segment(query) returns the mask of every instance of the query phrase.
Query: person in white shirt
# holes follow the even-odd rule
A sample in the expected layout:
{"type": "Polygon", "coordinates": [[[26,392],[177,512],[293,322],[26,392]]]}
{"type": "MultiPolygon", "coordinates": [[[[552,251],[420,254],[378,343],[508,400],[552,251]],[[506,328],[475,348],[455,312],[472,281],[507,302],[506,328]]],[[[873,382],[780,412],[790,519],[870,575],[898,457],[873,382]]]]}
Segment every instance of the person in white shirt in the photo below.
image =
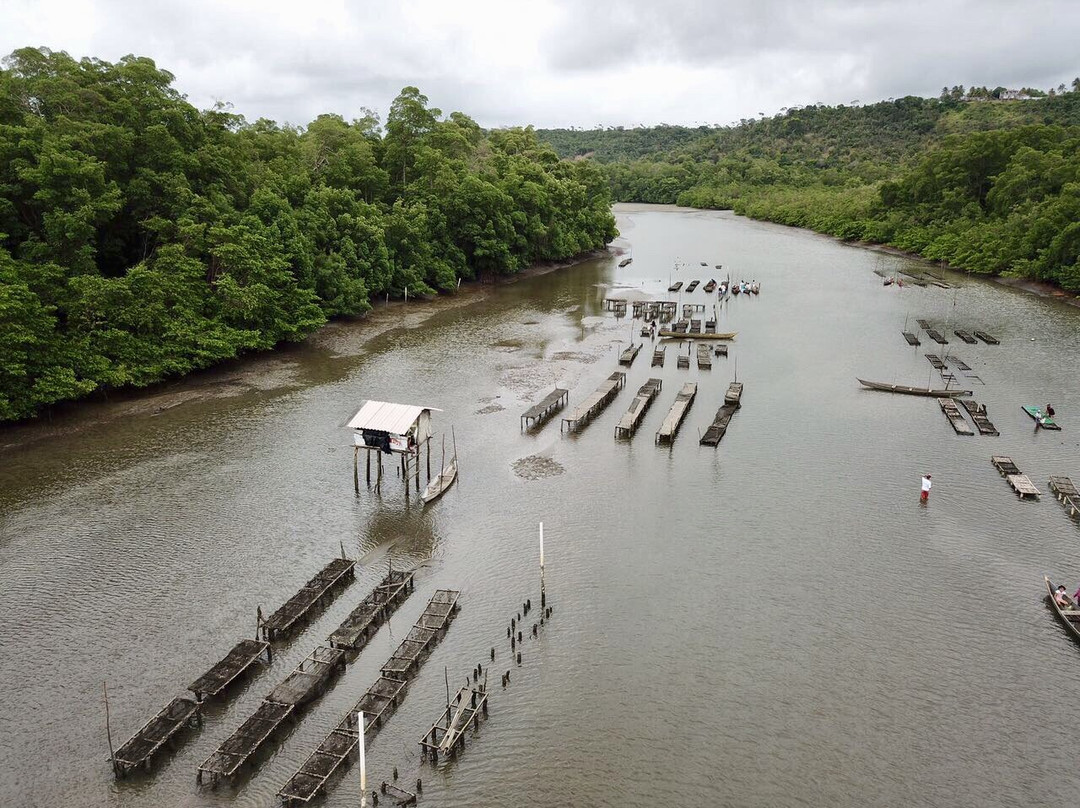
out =
{"type": "Polygon", "coordinates": [[[921,498],[921,502],[927,502],[929,497],[932,484],[930,474],[925,474],[922,479],[921,498]]]}

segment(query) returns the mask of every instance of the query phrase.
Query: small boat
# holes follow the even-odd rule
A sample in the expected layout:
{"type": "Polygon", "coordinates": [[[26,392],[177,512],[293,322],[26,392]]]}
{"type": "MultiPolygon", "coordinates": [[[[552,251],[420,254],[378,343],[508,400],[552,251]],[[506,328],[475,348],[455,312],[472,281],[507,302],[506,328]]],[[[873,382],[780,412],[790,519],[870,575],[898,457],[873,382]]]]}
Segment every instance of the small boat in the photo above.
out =
{"type": "Polygon", "coordinates": [[[721,264],[717,264],[716,266],[715,264],[715,268],[719,270],[720,268],[721,270],[722,266],[721,264]]]}
{"type": "Polygon", "coordinates": [[[756,295],[760,293],[760,283],[755,281],[749,287],[749,291],[756,295]]]}
{"type": "MultiPolygon", "coordinates": [[[[449,463],[444,465],[442,470],[426,487],[421,496],[422,501],[426,505],[437,499],[452,485],[456,478],[458,469],[458,461],[456,451],[456,437],[454,443],[454,454],[449,463]]],[[[443,458],[445,462],[445,433],[443,439],[443,458]]]]}
{"type": "Polygon", "coordinates": [[[663,329],[658,332],[658,336],[662,338],[690,339],[699,340],[733,340],[736,336],[738,332],[710,333],[702,333],[698,332],[691,334],[684,330],[673,330],[663,329]]]}
{"type": "Polygon", "coordinates": [[[701,264],[700,265],[704,267],[707,266],[707,262],[703,261],[699,263],[701,264]]]}
{"type": "Polygon", "coordinates": [[[864,386],[871,389],[903,394],[942,398],[966,396],[972,395],[972,391],[956,389],[934,389],[884,383],[864,380],[857,378],[858,382],[864,386]]]}
{"type": "Polygon", "coordinates": [[[1030,417],[1034,419],[1039,427],[1050,430],[1060,430],[1061,428],[1054,420],[1051,416],[1047,415],[1040,407],[1027,405],[1021,407],[1030,417]]]}
{"type": "Polygon", "coordinates": [[[667,288],[669,292],[677,292],[681,289],[683,285],[683,281],[677,281],[667,288]]]}
{"type": "Polygon", "coordinates": [[[717,283],[715,279],[711,279],[703,286],[703,291],[707,294],[711,294],[717,288],[717,283]]]}
{"type": "Polygon", "coordinates": [[[699,280],[692,280],[686,288],[686,292],[691,293],[695,291],[698,286],[700,282],[699,280]]]}
{"type": "Polygon", "coordinates": [[[624,259],[617,265],[621,268],[628,266],[632,261],[632,257],[627,257],[629,258],[624,259]]]}
{"type": "Polygon", "coordinates": [[[740,284],[734,284],[731,289],[731,293],[736,295],[740,293],[741,289],[741,288],[740,284]]]}
{"type": "Polygon", "coordinates": [[[889,277],[883,279],[883,286],[889,286],[893,284],[894,280],[893,278],[889,277]]]}
{"type": "Polygon", "coordinates": [[[1054,587],[1049,577],[1044,575],[1044,579],[1047,589],[1049,603],[1056,613],[1059,619],[1066,627],[1076,640],[1080,640],[1080,619],[1080,609],[1076,609],[1075,605],[1071,608],[1063,608],[1059,606],[1054,596],[1054,587]]]}

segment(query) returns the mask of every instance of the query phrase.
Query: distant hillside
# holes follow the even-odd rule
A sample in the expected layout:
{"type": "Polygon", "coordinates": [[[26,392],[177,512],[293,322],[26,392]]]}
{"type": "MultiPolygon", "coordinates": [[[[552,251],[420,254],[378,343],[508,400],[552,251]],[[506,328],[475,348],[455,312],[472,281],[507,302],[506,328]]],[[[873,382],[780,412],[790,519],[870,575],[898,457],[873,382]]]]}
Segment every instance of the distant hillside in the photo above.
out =
{"type": "Polygon", "coordinates": [[[1075,81],[1071,92],[1062,87],[1041,97],[1006,101],[998,98],[1035,95],[1039,91],[956,87],[934,100],[911,96],[864,106],[808,106],[727,127],[696,129],[669,126],[623,130],[539,130],[537,134],[564,156],[591,154],[609,179],[614,199],[729,209],[758,218],[811,228],[845,238],[889,243],[976,272],[1009,274],[1051,281],[1080,292],[1080,80],[1075,81]]]}

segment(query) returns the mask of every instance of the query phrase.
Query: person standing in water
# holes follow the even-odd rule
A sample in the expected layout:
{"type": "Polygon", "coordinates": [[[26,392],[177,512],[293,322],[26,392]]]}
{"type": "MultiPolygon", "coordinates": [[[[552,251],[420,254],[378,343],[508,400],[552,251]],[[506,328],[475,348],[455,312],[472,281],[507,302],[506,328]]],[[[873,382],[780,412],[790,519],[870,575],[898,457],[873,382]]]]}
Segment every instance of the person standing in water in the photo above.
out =
{"type": "Polygon", "coordinates": [[[928,502],[929,497],[932,485],[931,480],[931,474],[925,474],[922,479],[921,494],[920,498],[921,502],[926,503],[928,502]]]}

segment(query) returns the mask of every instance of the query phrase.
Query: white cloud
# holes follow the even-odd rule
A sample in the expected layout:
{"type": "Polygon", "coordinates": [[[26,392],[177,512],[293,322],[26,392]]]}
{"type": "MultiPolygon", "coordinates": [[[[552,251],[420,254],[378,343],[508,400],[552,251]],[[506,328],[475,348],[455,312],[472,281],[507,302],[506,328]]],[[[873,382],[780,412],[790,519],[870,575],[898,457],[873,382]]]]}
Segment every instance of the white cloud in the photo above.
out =
{"type": "Polygon", "coordinates": [[[401,86],[416,85],[443,111],[461,110],[488,126],[533,123],[539,126],[611,124],[724,123],[798,104],[863,102],[908,94],[935,94],[943,85],[972,84],[1049,87],[1076,75],[1075,43],[1080,39],[1080,4],[1072,0],[910,0],[740,0],[658,3],[653,0],[541,0],[530,2],[404,0],[398,3],[339,0],[302,5],[284,0],[194,0],[190,2],[7,0],[0,11],[0,53],[37,45],[113,61],[129,53],[149,57],[177,76],[176,87],[201,108],[226,100],[250,120],[261,117],[303,124],[325,111],[352,117],[365,105],[384,113],[401,86]]]}

